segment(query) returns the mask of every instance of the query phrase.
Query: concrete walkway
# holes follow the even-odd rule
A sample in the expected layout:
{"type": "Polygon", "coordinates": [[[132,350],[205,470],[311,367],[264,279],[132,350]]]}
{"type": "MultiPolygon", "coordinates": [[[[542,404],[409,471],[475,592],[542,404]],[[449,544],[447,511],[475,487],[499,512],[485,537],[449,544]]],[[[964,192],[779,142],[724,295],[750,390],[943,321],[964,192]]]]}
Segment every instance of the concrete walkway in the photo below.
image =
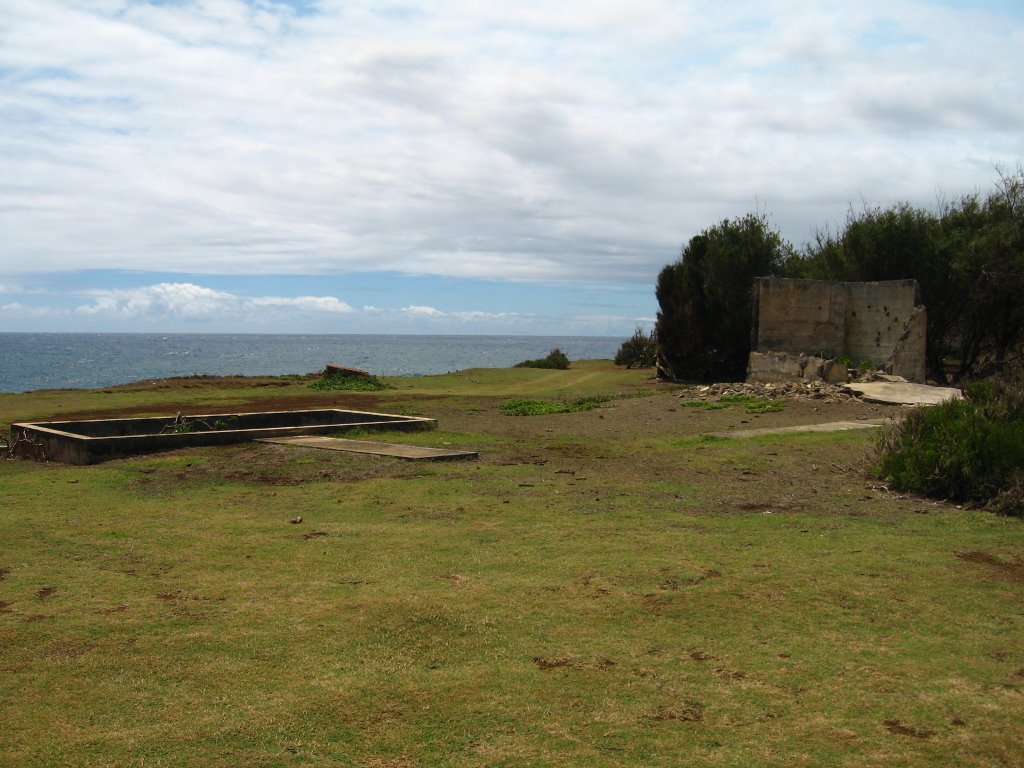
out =
{"type": "Polygon", "coordinates": [[[452,450],[370,441],[314,436],[295,436],[297,437],[267,438],[257,440],[260,442],[316,448],[339,451],[395,457],[412,460],[465,460],[478,458],[478,452],[452,450]]]}
{"type": "Polygon", "coordinates": [[[762,435],[813,432],[833,432],[850,430],[879,428],[886,422],[885,418],[852,422],[844,421],[787,427],[749,429],[710,433],[717,437],[734,438],[748,438],[762,435]]]}

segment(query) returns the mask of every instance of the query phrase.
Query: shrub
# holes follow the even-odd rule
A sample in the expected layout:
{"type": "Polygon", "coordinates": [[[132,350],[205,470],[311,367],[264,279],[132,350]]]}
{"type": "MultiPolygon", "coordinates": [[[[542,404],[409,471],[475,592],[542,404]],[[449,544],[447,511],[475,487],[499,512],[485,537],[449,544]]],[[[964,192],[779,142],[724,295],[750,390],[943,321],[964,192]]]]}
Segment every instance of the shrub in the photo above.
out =
{"type": "Polygon", "coordinates": [[[615,365],[622,365],[628,368],[636,368],[651,367],[657,364],[657,347],[654,329],[646,334],[641,327],[637,327],[632,337],[623,342],[616,355],[614,361],[615,365]]]}
{"type": "Polygon", "coordinates": [[[560,349],[554,348],[546,357],[532,360],[526,360],[516,364],[514,367],[521,368],[556,369],[563,370],[568,369],[570,365],[570,360],[560,349]]]}
{"type": "Polygon", "coordinates": [[[900,422],[884,432],[880,440],[877,474],[892,481],[893,488],[938,498],[973,504],[985,504],[997,511],[1018,516],[1024,514],[1024,398],[1019,381],[1015,382],[986,382],[968,389],[968,398],[912,411],[900,422]]]}
{"type": "Polygon", "coordinates": [[[391,388],[390,386],[379,380],[376,376],[351,373],[337,373],[320,377],[309,384],[310,388],[322,391],[342,390],[347,391],[378,391],[391,388]]]}

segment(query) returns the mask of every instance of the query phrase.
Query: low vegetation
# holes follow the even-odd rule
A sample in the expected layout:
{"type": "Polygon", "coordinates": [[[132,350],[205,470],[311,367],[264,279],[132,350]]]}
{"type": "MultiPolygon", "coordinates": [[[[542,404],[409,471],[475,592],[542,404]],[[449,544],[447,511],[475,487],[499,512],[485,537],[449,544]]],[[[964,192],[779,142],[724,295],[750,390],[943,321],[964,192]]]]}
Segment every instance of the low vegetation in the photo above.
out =
{"type": "Polygon", "coordinates": [[[545,415],[586,411],[595,409],[608,402],[612,398],[605,396],[591,396],[568,401],[557,401],[526,399],[514,399],[503,402],[498,407],[508,415],[522,416],[545,415]]]}
{"type": "Polygon", "coordinates": [[[1003,513],[1024,516],[1024,386],[1019,375],[976,383],[966,388],[967,398],[913,411],[884,433],[879,445],[878,474],[891,481],[896,489],[963,503],[988,506],[1003,513]]]}
{"type": "Polygon", "coordinates": [[[566,354],[556,347],[550,351],[548,355],[543,358],[523,361],[516,364],[515,367],[520,368],[555,369],[560,370],[567,370],[570,366],[570,361],[566,354]]]}
{"type": "Polygon", "coordinates": [[[965,767],[1020,765],[1024,756],[1024,614],[1024,521],[888,490],[866,471],[873,439],[866,431],[708,438],[731,430],[886,416],[899,410],[852,401],[786,400],[782,412],[752,414],[738,403],[714,411],[679,406],[698,391],[659,386],[645,372],[578,360],[569,371],[506,369],[388,380],[395,388],[373,392],[314,391],[302,380],[160,382],[105,390],[0,395],[0,413],[8,420],[113,414],[279,410],[332,402],[384,413],[413,408],[440,421],[437,432],[371,434],[369,439],[480,450],[479,461],[427,463],[261,443],[185,449],[85,467],[0,460],[0,766],[356,766],[367,768],[518,766],[837,766],[965,767]],[[498,405],[514,398],[566,403],[587,396],[610,398],[597,410],[518,418],[499,417],[498,405]]]}
{"type": "Polygon", "coordinates": [[[388,385],[374,375],[349,372],[339,372],[321,376],[309,384],[310,389],[322,391],[339,391],[372,392],[387,389],[388,385]]]}
{"type": "Polygon", "coordinates": [[[757,414],[778,412],[783,409],[783,405],[776,400],[765,399],[745,394],[724,394],[716,400],[704,400],[694,399],[681,402],[682,407],[714,410],[727,408],[731,405],[743,405],[747,412],[757,414]]]}

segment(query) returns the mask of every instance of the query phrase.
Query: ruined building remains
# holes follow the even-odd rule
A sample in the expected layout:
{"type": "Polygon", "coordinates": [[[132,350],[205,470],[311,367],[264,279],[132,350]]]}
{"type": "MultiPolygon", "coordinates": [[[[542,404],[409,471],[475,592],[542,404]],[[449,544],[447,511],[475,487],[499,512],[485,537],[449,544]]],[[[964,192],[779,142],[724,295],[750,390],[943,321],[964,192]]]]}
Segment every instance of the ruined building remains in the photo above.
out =
{"type": "Polygon", "coordinates": [[[759,278],[755,281],[752,339],[752,350],[748,366],[748,381],[776,382],[806,379],[821,379],[835,383],[846,382],[847,364],[894,374],[913,382],[925,382],[925,348],[926,310],[919,303],[919,290],[915,280],[872,282],[837,282],[799,279],[759,278]]]}

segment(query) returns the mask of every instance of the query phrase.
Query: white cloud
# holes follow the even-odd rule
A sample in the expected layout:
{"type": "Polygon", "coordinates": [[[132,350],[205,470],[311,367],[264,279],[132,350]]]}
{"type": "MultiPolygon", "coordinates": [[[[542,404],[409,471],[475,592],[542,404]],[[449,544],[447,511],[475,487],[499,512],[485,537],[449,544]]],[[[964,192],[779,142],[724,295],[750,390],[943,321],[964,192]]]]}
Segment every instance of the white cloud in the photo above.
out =
{"type": "Polygon", "coordinates": [[[118,315],[128,318],[150,314],[186,317],[200,317],[235,309],[245,301],[231,294],[213,290],[189,283],[161,283],[140,288],[92,291],[93,299],[91,304],[79,306],[75,311],[85,315],[118,315]]]}
{"type": "Polygon", "coordinates": [[[91,303],[78,306],[75,311],[81,315],[132,318],[136,317],[201,319],[216,316],[223,319],[262,315],[269,311],[279,310],[288,313],[348,313],[353,311],[351,307],[333,296],[271,297],[246,297],[214,290],[190,283],[161,283],[132,289],[107,289],[90,291],[91,303]]]}
{"type": "Polygon", "coordinates": [[[350,313],[354,311],[352,307],[334,297],[301,296],[297,297],[264,297],[251,299],[250,303],[257,307],[283,307],[312,312],[333,313],[350,313]]]}
{"type": "MultiPolygon", "coordinates": [[[[323,274],[378,270],[538,281],[589,280],[648,283],[688,237],[720,219],[766,205],[788,236],[799,241],[813,228],[841,218],[849,201],[932,203],[937,188],[953,194],[991,186],[994,164],[1013,166],[1024,156],[1024,28],[1021,14],[918,0],[831,5],[810,1],[718,3],[606,0],[412,3],[397,11],[371,2],[321,3],[302,15],[286,3],[7,0],[0,37],[0,276],[87,268],[197,274],[323,274]]],[[[173,288],[94,298],[83,313],[160,311],[195,318],[256,307],[224,294],[173,288]]],[[[304,297],[263,302],[261,308],[350,313],[342,301],[304,297]]]]}
{"type": "Polygon", "coordinates": [[[2,314],[9,320],[18,320],[59,317],[67,314],[57,308],[46,306],[30,306],[20,302],[12,302],[0,306],[0,314],[2,314]]]}
{"type": "Polygon", "coordinates": [[[402,309],[401,312],[424,317],[441,317],[446,314],[432,307],[426,306],[409,306],[402,309]]]}

